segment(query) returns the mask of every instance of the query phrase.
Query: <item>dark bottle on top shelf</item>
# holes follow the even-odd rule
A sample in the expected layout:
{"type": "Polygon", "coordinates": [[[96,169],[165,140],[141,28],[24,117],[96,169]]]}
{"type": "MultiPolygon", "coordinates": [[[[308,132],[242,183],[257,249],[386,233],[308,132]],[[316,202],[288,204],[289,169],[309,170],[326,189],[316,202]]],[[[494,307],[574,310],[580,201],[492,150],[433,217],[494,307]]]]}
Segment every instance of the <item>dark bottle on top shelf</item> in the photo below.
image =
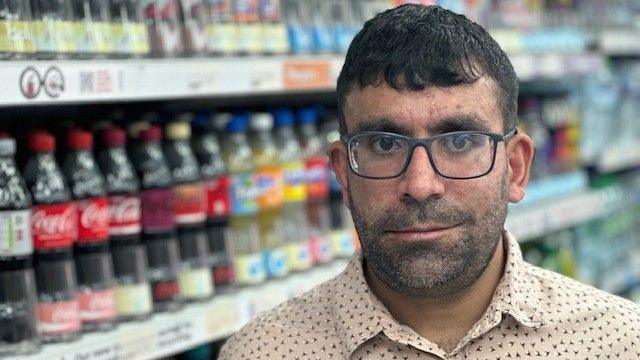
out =
{"type": "Polygon", "coordinates": [[[89,132],[78,129],[72,129],[67,133],[66,142],[68,150],[64,161],[63,168],[77,206],[77,225],[78,235],[74,251],[79,290],[78,295],[83,331],[107,330],[113,328],[116,317],[113,269],[111,254],[109,250],[109,205],[104,178],[96,162],[92,151],[93,147],[93,135],[89,132]]]}
{"type": "Polygon", "coordinates": [[[109,232],[116,284],[114,296],[119,320],[138,320],[146,318],[150,315],[153,309],[153,304],[150,287],[147,277],[148,268],[146,250],[141,240],[141,211],[140,186],[138,178],[125,150],[126,140],[126,135],[123,130],[115,127],[108,127],[100,132],[101,146],[97,154],[97,161],[105,177],[109,203],[109,232]]]}
{"type": "Polygon", "coordinates": [[[0,310],[0,324],[0,356],[33,353],[39,348],[39,341],[36,324],[36,304],[37,300],[35,280],[32,264],[32,256],[33,250],[29,223],[32,201],[25,182],[16,166],[14,158],[16,150],[15,140],[0,134],[0,310]]]}
{"type": "Polygon", "coordinates": [[[178,281],[180,254],[176,237],[176,224],[174,210],[173,182],[170,171],[161,148],[162,133],[159,127],[145,123],[137,123],[135,127],[130,129],[130,135],[136,139],[130,145],[130,157],[135,168],[141,185],[143,243],[146,245],[149,268],[149,280],[151,285],[155,311],[173,311],[182,307],[178,281]]]}
{"type": "Polygon", "coordinates": [[[78,338],[81,326],[78,300],[76,296],[77,289],[76,274],[71,248],[77,236],[76,219],[76,207],[67,184],[54,156],[56,146],[55,139],[50,133],[43,131],[34,131],[27,137],[27,145],[32,154],[27,162],[24,172],[24,177],[33,199],[33,206],[30,221],[30,226],[34,250],[34,264],[38,295],[37,313],[39,333],[43,342],[71,341],[78,338]]]}

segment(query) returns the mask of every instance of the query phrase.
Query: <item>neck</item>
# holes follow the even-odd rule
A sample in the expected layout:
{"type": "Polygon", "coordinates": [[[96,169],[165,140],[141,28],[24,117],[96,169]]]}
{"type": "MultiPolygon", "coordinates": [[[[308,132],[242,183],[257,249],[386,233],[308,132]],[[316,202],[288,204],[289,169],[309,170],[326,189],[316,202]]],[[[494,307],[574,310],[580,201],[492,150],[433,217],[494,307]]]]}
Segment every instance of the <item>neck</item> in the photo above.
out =
{"type": "Polygon", "coordinates": [[[505,250],[501,239],[489,264],[479,279],[470,287],[450,296],[438,298],[414,298],[400,293],[390,288],[379,279],[375,275],[370,269],[366,269],[367,279],[371,289],[398,322],[411,328],[422,337],[435,343],[447,352],[451,352],[459,342],[482,316],[490,304],[494,292],[502,277],[505,259],[505,250]]]}

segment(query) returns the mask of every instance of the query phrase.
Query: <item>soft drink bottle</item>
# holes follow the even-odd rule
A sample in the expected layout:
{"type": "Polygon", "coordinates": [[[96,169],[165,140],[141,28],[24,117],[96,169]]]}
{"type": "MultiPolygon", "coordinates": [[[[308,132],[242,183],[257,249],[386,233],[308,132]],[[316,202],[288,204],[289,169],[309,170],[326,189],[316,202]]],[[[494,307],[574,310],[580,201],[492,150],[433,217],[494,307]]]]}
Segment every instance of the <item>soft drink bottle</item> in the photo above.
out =
{"type": "Polygon", "coordinates": [[[33,248],[29,222],[32,203],[32,198],[14,160],[16,149],[15,140],[0,134],[0,308],[4,309],[0,314],[0,356],[33,353],[39,348],[39,342],[36,324],[36,304],[37,300],[35,279],[32,264],[32,258],[33,248]]]}
{"type": "Polygon", "coordinates": [[[261,34],[263,46],[263,51],[267,54],[283,54],[288,52],[289,48],[286,26],[282,23],[282,13],[280,4],[281,0],[258,0],[258,6],[261,23],[261,34]]]}
{"type": "Polygon", "coordinates": [[[232,213],[229,226],[237,285],[250,285],[263,282],[266,278],[266,271],[261,257],[260,238],[256,216],[258,211],[257,200],[257,188],[255,182],[255,166],[252,152],[247,140],[246,133],[248,119],[246,115],[234,115],[227,125],[228,136],[223,149],[224,159],[228,167],[231,178],[231,193],[232,213]]]}
{"type": "Polygon", "coordinates": [[[136,57],[146,55],[149,51],[149,47],[147,31],[144,22],[141,3],[136,0],[110,0],[110,8],[112,20],[111,30],[113,49],[113,56],[121,58],[134,56],[136,57]]]}
{"type": "Polygon", "coordinates": [[[76,50],[76,39],[74,35],[74,18],[71,0],[31,0],[33,18],[32,27],[32,32],[36,47],[37,56],[44,59],[63,58],[71,56],[76,50]]]}
{"type": "Polygon", "coordinates": [[[284,247],[285,243],[282,234],[282,207],[284,200],[284,184],[283,173],[279,160],[279,154],[272,136],[272,132],[274,120],[270,113],[256,113],[251,116],[250,122],[251,136],[251,143],[256,169],[256,183],[258,190],[258,221],[263,259],[268,276],[274,278],[286,276],[289,271],[284,247]]]}
{"type": "Polygon", "coordinates": [[[182,12],[182,36],[185,48],[191,55],[203,55],[207,50],[207,36],[206,32],[207,20],[205,10],[205,5],[203,0],[180,0],[182,12]]]}
{"type": "Polygon", "coordinates": [[[261,42],[261,38],[258,5],[257,0],[234,0],[232,3],[233,13],[234,19],[238,26],[237,40],[238,44],[238,52],[241,54],[256,54],[262,52],[263,45],[261,42]]]}
{"type": "Polygon", "coordinates": [[[179,4],[178,0],[142,0],[151,48],[151,54],[160,57],[165,56],[170,57],[184,54],[184,49],[181,36],[179,17],[179,4]]]}
{"type": "Polygon", "coordinates": [[[73,7],[75,18],[75,24],[74,31],[77,41],[77,52],[76,56],[83,58],[92,58],[103,57],[113,52],[113,38],[111,32],[111,8],[108,1],[100,0],[71,0],[73,7]]]}
{"type": "Polygon", "coordinates": [[[117,314],[115,309],[113,266],[109,246],[109,207],[104,178],[93,156],[93,135],[89,132],[77,129],[73,129],[67,133],[66,141],[68,152],[64,160],[63,169],[77,205],[77,239],[74,250],[79,289],[78,296],[80,308],[80,313],[84,331],[105,330],[113,328],[117,314]]]}
{"type": "Polygon", "coordinates": [[[43,131],[34,131],[28,135],[28,147],[32,154],[25,167],[24,174],[25,180],[33,198],[33,205],[30,225],[34,251],[34,266],[36,274],[38,297],[37,313],[39,333],[43,342],[72,341],[79,336],[81,325],[77,293],[76,273],[71,248],[77,236],[76,219],[77,221],[76,207],[64,177],[54,157],[55,139],[50,133],[43,131]]]}
{"type": "Polygon", "coordinates": [[[149,283],[147,279],[148,266],[146,250],[141,241],[141,211],[140,186],[138,178],[125,150],[126,134],[121,128],[109,127],[100,132],[102,145],[97,154],[97,161],[105,177],[109,203],[109,231],[116,284],[115,291],[115,302],[119,320],[138,320],[146,318],[151,314],[153,305],[149,283]]]}
{"type": "Polygon", "coordinates": [[[206,193],[207,207],[207,229],[210,251],[210,261],[213,271],[213,278],[215,286],[219,291],[221,287],[230,286],[234,281],[234,274],[231,256],[229,249],[230,247],[228,233],[229,217],[231,213],[230,180],[227,168],[222,157],[222,151],[218,138],[214,132],[210,117],[205,114],[198,114],[194,119],[193,124],[195,132],[192,142],[192,147],[200,166],[200,170],[206,193]]]}
{"type": "Polygon", "coordinates": [[[232,0],[205,0],[205,7],[208,20],[207,30],[208,48],[211,54],[216,55],[228,55],[237,52],[238,42],[237,44],[238,29],[237,25],[233,20],[232,0]]]}
{"type": "Polygon", "coordinates": [[[32,34],[30,25],[32,18],[31,6],[29,1],[13,0],[3,1],[0,5],[0,13],[2,13],[2,20],[4,29],[0,35],[0,58],[4,59],[19,58],[24,58],[35,53],[35,43],[32,34]]]}
{"type": "Polygon", "coordinates": [[[302,152],[293,127],[294,123],[294,115],[290,110],[282,109],[274,112],[275,122],[275,140],[280,156],[280,161],[283,171],[284,185],[283,224],[282,228],[286,247],[287,261],[292,271],[299,271],[309,269],[313,264],[305,209],[306,193],[306,176],[304,163],[301,156],[302,152]]]}
{"type": "Polygon", "coordinates": [[[324,151],[323,142],[317,131],[318,113],[315,108],[307,108],[299,110],[297,118],[299,125],[299,137],[303,152],[305,166],[307,195],[306,210],[310,238],[311,252],[315,263],[326,263],[334,259],[334,250],[330,242],[330,217],[328,201],[329,190],[328,175],[328,157],[324,151]]]}
{"type": "Polygon", "coordinates": [[[196,301],[209,298],[214,292],[212,276],[209,264],[209,245],[205,229],[206,211],[206,201],[204,188],[201,180],[198,162],[190,147],[191,133],[190,121],[192,115],[185,114],[180,116],[179,120],[169,123],[165,128],[166,138],[164,146],[164,151],[174,182],[174,210],[176,218],[178,239],[182,258],[182,268],[179,278],[179,285],[182,296],[188,301],[196,301]]]}
{"type": "Polygon", "coordinates": [[[138,123],[134,129],[130,128],[130,134],[138,138],[131,143],[130,156],[141,182],[142,218],[143,242],[146,246],[149,266],[149,275],[154,303],[154,311],[173,311],[183,307],[179,291],[178,278],[180,256],[175,230],[174,198],[172,177],[161,148],[162,133],[159,127],[145,123],[138,123]]]}
{"type": "MultiPolygon", "coordinates": [[[[355,233],[351,218],[345,205],[343,204],[340,184],[334,171],[330,167],[328,171],[329,177],[329,198],[330,220],[331,232],[330,230],[331,244],[337,257],[343,258],[350,257],[355,250],[356,244],[355,233]]],[[[330,144],[340,139],[339,129],[339,125],[335,116],[331,116],[328,120],[324,122],[322,131],[323,145],[326,150],[330,144]]]]}
{"type": "Polygon", "coordinates": [[[289,45],[292,53],[297,54],[303,54],[310,53],[313,48],[313,30],[311,24],[311,19],[309,5],[311,4],[307,1],[293,0],[282,0],[282,5],[284,12],[284,17],[287,27],[289,45]]]}

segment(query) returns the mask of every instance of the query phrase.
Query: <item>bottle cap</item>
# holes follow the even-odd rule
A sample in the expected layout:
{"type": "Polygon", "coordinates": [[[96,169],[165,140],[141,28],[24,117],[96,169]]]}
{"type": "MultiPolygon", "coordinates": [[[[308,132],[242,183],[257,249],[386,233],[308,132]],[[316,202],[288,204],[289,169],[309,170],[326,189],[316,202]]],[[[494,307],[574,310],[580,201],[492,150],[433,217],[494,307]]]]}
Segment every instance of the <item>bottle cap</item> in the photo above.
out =
{"type": "Polygon", "coordinates": [[[120,147],[126,145],[126,136],[125,131],[119,128],[115,127],[111,127],[106,129],[102,133],[102,139],[106,146],[111,147],[120,147]]]}
{"type": "Polygon", "coordinates": [[[145,121],[135,121],[128,126],[128,134],[130,138],[134,138],[134,139],[139,137],[141,131],[147,129],[151,126],[149,122],[145,121]]]}
{"type": "Polygon", "coordinates": [[[70,149],[75,150],[88,150],[92,149],[93,145],[93,137],[91,133],[87,131],[76,129],[68,131],[66,139],[66,144],[70,149]]]}
{"type": "Polygon", "coordinates": [[[174,140],[188,140],[191,136],[191,128],[188,122],[180,121],[175,121],[168,124],[165,129],[165,135],[167,139],[174,140]]]}
{"type": "Polygon", "coordinates": [[[213,124],[212,123],[211,118],[212,120],[211,114],[206,114],[208,113],[200,112],[202,113],[197,113],[193,118],[192,122],[192,126],[195,127],[207,129],[211,129],[213,124]]]}
{"type": "Polygon", "coordinates": [[[318,118],[318,112],[313,108],[302,108],[304,109],[300,109],[297,113],[297,119],[299,124],[314,124],[317,122],[318,118]]]}
{"type": "Polygon", "coordinates": [[[29,134],[27,141],[27,144],[30,150],[34,152],[51,152],[55,151],[55,138],[49,133],[45,131],[39,130],[41,131],[35,131],[29,134]]]}
{"type": "Polygon", "coordinates": [[[180,113],[175,119],[175,121],[183,122],[187,122],[188,123],[192,122],[194,118],[194,114],[192,113],[180,113]]]}
{"type": "Polygon", "coordinates": [[[256,131],[269,131],[273,128],[274,120],[272,114],[264,112],[259,113],[255,113],[251,115],[250,122],[250,129],[256,131]]]}
{"type": "Polygon", "coordinates": [[[228,124],[231,120],[233,116],[231,113],[219,113],[214,116],[212,120],[212,124],[215,130],[221,132],[225,131],[226,128],[228,124]]]}
{"type": "Polygon", "coordinates": [[[226,131],[230,133],[239,133],[246,132],[247,126],[247,116],[242,114],[235,114],[231,119],[226,126],[226,131]]]}
{"type": "Polygon", "coordinates": [[[278,127],[292,126],[294,123],[294,117],[293,113],[289,110],[287,109],[278,109],[273,112],[273,113],[275,120],[275,126],[278,127]]]}
{"type": "Polygon", "coordinates": [[[7,138],[0,138],[0,156],[11,156],[15,155],[16,149],[16,143],[14,139],[6,137],[7,138]]]}
{"type": "Polygon", "coordinates": [[[147,128],[139,132],[139,139],[145,142],[159,142],[162,138],[162,133],[160,128],[156,125],[152,125],[147,128]]]}

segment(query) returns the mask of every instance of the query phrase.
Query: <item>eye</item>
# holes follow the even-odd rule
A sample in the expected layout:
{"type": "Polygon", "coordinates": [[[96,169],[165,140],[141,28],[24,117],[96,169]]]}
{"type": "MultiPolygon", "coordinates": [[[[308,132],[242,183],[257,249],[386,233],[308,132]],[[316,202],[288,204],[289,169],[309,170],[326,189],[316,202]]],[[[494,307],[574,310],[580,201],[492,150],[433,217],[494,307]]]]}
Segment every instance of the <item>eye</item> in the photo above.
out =
{"type": "Polygon", "coordinates": [[[402,142],[392,136],[378,135],[376,136],[372,136],[369,142],[369,147],[376,153],[384,155],[394,153],[402,149],[402,142]]]}
{"type": "Polygon", "coordinates": [[[446,137],[443,139],[446,151],[457,153],[460,153],[468,151],[472,149],[477,145],[473,135],[467,134],[455,134],[446,137]]]}

